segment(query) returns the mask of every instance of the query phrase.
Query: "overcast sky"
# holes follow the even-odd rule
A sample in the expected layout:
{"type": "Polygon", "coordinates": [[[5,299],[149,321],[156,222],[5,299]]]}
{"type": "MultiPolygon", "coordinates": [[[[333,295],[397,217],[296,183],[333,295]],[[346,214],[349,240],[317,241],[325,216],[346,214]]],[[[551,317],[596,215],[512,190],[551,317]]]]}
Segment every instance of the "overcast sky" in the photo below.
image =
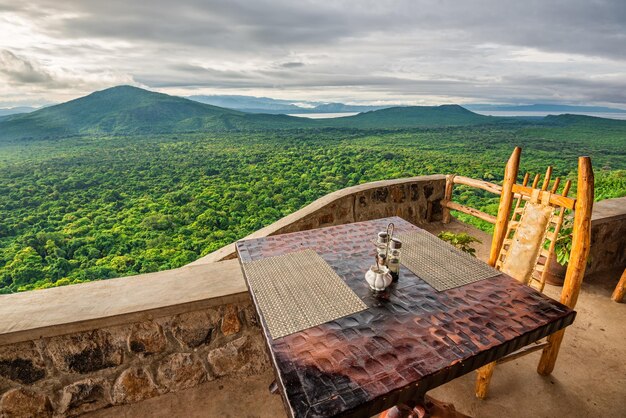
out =
{"type": "Polygon", "coordinates": [[[180,0],[122,1],[114,0],[0,0],[0,107],[41,104],[68,100],[97,90],[121,84],[130,84],[172,94],[242,94],[301,100],[320,100],[356,103],[440,104],[445,103],[537,103],[600,104],[626,108],[626,0],[422,1],[376,1],[180,0]]]}

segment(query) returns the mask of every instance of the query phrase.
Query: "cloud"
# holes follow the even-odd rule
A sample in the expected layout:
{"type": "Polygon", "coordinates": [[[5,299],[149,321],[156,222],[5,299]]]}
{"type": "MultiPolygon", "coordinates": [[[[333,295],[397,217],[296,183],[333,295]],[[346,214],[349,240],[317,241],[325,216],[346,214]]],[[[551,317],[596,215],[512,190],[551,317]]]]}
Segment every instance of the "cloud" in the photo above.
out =
{"type": "Polygon", "coordinates": [[[25,63],[10,76],[13,83],[51,85],[44,77],[73,81],[66,94],[80,95],[119,79],[172,93],[201,94],[249,94],[284,97],[295,100],[348,101],[401,101],[410,103],[525,100],[532,102],[557,98],[564,102],[625,103],[622,92],[626,77],[626,4],[623,0],[586,0],[524,1],[482,0],[474,2],[411,0],[316,1],[260,0],[182,0],[174,3],[164,0],[130,2],[119,0],[35,0],[28,2],[0,1],[0,31],[9,35],[0,40],[0,49],[5,48],[25,63]]]}
{"type": "Polygon", "coordinates": [[[51,75],[34,63],[25,58],[16,55],[10,51],[6,50],[0,50],[0,73],[4,74],[8,79],[9,82],[17,84],[26,84],[51,83],[52,79],[51,75]]]}
{"type": "Polygon", "coordinates": [[[303,67],[305,64],[301,62],[287,62],[280,64],[281,67],[286,68],[294,68],[303,67]]]}

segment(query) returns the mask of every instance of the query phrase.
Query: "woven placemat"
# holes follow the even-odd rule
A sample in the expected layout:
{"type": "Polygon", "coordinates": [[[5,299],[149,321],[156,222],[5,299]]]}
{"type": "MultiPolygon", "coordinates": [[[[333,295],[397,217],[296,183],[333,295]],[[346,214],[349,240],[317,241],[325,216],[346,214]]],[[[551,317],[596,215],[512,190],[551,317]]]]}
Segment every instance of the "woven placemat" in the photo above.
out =
{"type": "Polygon", "coordinates": [[[242,264],[247,280],[270,332],[271,338],[275,339],[361,311],[368,308],[324,260],[313,249],[296,252],[262,259],[242,264]]]}
{"type": "Polygon", "coordinates": [[[438,291],[443,291],[499,275],[500,272],[472,256],[459,250],[426,231],[416,231],[403,234],[398,237],[403,243],[401,259],[401,263],[431,286],[438,291]]]}

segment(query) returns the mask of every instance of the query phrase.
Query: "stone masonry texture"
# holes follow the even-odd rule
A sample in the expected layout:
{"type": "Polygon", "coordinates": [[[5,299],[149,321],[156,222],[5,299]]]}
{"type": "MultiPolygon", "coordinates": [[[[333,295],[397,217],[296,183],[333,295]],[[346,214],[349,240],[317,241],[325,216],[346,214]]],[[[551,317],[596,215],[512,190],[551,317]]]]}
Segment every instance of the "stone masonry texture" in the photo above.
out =
{"type": "Polygon", "coordinates": [[[141,322],[8,345],[0,346],[0,418],[27,417],[56,417],[75,416],[117,404],[132,403],[170,392],[188,389],[206,381],[233,375],[250,375],[263,372],[270,366],[256,317],[250,303],[237,303],[141,322]]]}

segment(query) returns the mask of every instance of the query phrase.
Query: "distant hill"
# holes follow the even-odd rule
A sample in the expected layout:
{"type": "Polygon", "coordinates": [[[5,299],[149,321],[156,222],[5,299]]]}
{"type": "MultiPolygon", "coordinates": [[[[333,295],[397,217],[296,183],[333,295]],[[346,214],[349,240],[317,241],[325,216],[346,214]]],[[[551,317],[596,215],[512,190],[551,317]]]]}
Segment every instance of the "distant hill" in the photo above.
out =
{"type": "Polygon", "coordinates": [[[291,101],[264,97],[260,97],[237,95],[193,95],[186,98],[203,103],[245,112],[256,113],[295,113],[302,109],[301,107],[296,105],[291,101]]]}
{"type": "Polygon", "coordinates": [[[87,96],[26,114],[11,115],[0,120],[0,138],[48,138],[86,134],[132,134],[253,129],[296,127],[307,125],[309,121],[293,117],[274,115],[250,115],[242,112],[201,103],[183,98],[149,91],[129,86],[119,86],[92,93],[87,96]]]}
{"type": "Polygon", "coordinates": [[[298,101],[249,96],[235,95],[196,95],[186,97],[199,102],[241,111],[251,113],[290,114],[323,113],[358,112],[363,112],[382,109],[390,106],[372,106],[350,105],[339,103],[329,103],[309,101],[298,101]]]}
{"type": "Polygon", "coordinates": [[[22,107],[4,108],[0,108],[0,117],[16,114],[27,113],[37,110],[37,108],[24,106],[20,106],[22,107]]]}
{"type": "Polygon", "coordinates": [[[197,102],[189,99],[153,92],[130,86],[119,86],[92,93],[84,97],[24,114],[17,114],[0,117],[0,139],[53,138],[80,135],[121,135],[196,132],[249,131],[316,128],[377,129],[398,129],[486,125],[490,124],[533,123],[548,125],[560,125],[583,124],[587,126],[607,126],[626,122],[574,115],[551,116],[531,122],[510,118],[479,115],[457,105],[397,107],[365,112],[352,116],[338,118],[318,119],[301,118],[280,114],[247,113],[197,102]]]}
{"type": "Polygon", "coordinates": [[[573,126],[604,127],[626,127],[626,120],[602,118],[598,117],[574,114],[563,114],[559,115],[550,115],[545,117],[541,120],[541,124],[545,125],[562,126],[573,126]]]}
{"type": "Polygon", "coordinates": [[[626,109],[622,109],[598,106],[578,106],[572,105],[550,104],[515,105],[504,105],[482,104],[469,104],[463,106],[466,108],[473,111],[504,111],[527,112],[552,112],[561,114],[571,112],[584,113],[582,112],[603,113],[626,113],[626,109]]]}
{"type": "Polygon", "coordinates": [[[180,98],[153,92],[129,86],[118,86],[94,93],[81,98],[26,114],[9,117],[0,124],[2,137],[35,137],[48,136],[52,137],[81,134],[110,133],[110,134],[123,133],[156,132],[171,128],[175,125],[188,125],[192,128],[199,128],[198,118],[214,117],[235,112],[230,110],[221,109],[180,98]]]}
{"type": "Polygon", "coordinates": [[[361,128],[382,128],[387,129],[402,128],[425,127],[460,126],[487,124],[502,122],[509,119],[480,115],[472,112],[458,105],[442,105],[440,106],[418,106],[396,107],[362,113],[352,116],[333,119],[320,120],[320,123],[326,126],[361,128]]]}
{"type": "Polygon", "coordinates": [[[312,109],[308,109],[309,112],[322,113],[330,113],[353,112],[364,112],[380,110],[390,108],[390,106],[376,106],[354,105],[349,105],[341,103],[325,103],[316,106],[312,109]]]}

